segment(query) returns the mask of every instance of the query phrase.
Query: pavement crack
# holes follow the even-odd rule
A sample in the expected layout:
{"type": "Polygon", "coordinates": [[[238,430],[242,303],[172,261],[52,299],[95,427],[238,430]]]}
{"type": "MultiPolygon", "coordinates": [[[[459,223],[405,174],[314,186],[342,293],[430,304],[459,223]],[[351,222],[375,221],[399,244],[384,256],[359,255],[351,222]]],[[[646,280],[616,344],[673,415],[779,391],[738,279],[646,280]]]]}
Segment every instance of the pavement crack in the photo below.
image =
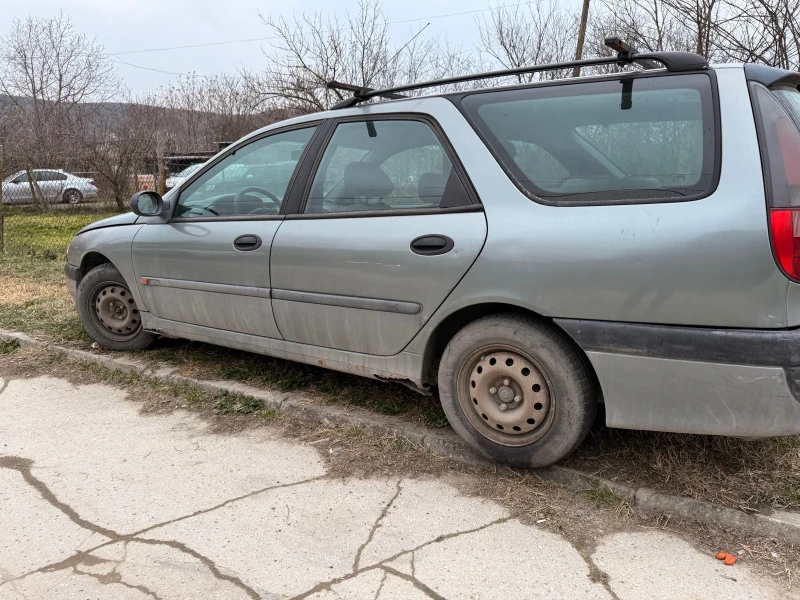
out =
{"type": "Polygon", "coordinates": [[[428,586],[412,576],[386,565],[383,565],[379,567],[385,572],[400,578],[411,583],[417,589],[426,595],[426,596],[435,600],[446,600],[444,597],[436,592],[428,586]]]}
{"type": "Polygon", "coordinates": [[[201,562],[217,579],[229,582],[242,590],[251,598],[255,600],[260,600],[261,596],[251,587],[238,577],[222,573],[213,560],[184,544],[175,540],[162,540],[138,537],[131,540],[135,542],[152,545],[163,545],[178,550],[195,558],[201,562]]]}
{"type": "Polygon", "coordinates": [[[384,570],[383,575],[378,588],[376,591],[375,595],[373,600],[379,600],[379,597],[382,590],[385,584],[386,580],[388,576],[388,571],[384,570]]]}
{"type": "Polygon", "coordinates": [[[359,570],[360,563],[362,554],[365,549],[371,542],[376,532],[380,527],[389,510],[402,491],[402,480],[398,479],[396,486],[396,490],[393,496],[386,504],[374,523],[365,542],[359,547],[356,553],[353,564],[352,571],[355,572],[359,570]]]}
{"type": "MultiPolygon", "coordinates": [[[[390,573],[397,570],[387,567],[387,564],[406,554],[415,552],[427,546],[445,541],[459,536],[477,532],[498,524],[504,523],[513,517],[503,517],[475,528],[443,535],[419,545],[409,550],[403,550],[377,563],[358,568],[357,570],[332,579],[320,582],[308,590],[291,597],[289,600],[302,600],[322,591],[330,591],[333,586],[356,577],[364,573],[377,569],[391,569],[390,573]]],[[[416,577],[407,576],[416,581],[421,585],[424,586],[416,577]]],[[[441,596],[434,595],[433,598],[441,598],[441,596]]],[[[431,593],[436,593],[431,590],[431,593]]]]}
{"type": "MultiPolygon", "coordinates": [[[[75,571],[78,566],[86,561],[97,560],[90,553],[100,548],[120,542],[126,543],[132,541],[153,545],[161,545],[173,548],[190,555],[198,560],[218,579],[231,583],[246,592],[252,598],[257,600],[261,597],[255,590],[243,582],[240,578],[222,573],[212,560],[180,542],[173,540],[161,540],[138,537],[141,533],[151,530],[154,526],[132,534],[124,535],[91,522],[83,518],[69,505],[59,500],[46,484],[34,476],[31,471],[33,460],[6,455],[0,457],[0,467],[18,471],[29,485],[38,491],[44,500],[64,514],[74,523],[80,527],[109,538],[109,540],[87,551],[80,551],[61,561],[49,564],[10,580],[15,581],[36,573],[54,572],[71,568],[75,571]]],[[[242,498],[233,498],[218,506],[198,511],[198,515],[242,498]]],[[[270,489],[290,486],[295,484],[272,485],[270,489]]],[[[266,491],[266,489],[250,493],[243,497],[266,491]]],[[[196,515],[194,514],[173,520],[172,522],[196,515]]]]}
{"type": "Polygon", "coordinates": [[[620,600],[620,598],[612,588],[610,584],[610,578],[608,574],[597,566],[591,555],[588,552],[576,549],[579,555],[583,558],[589,568],[589,580],[593,583],[599,583],[605,588],[613,600],[620,600]]]}
{"type": "Polygon", "coordinates": [[[10,378],[4,378],[6,377],[2,378],[2,385],[0,385],[0,396],[5,391],[9,384],[10,380],[10,378]]]}
{"type": "Polygon", "coordinates": [[[32,460],[14,456],[0,456],[0,468],[15,470],[21,474],[26,483],[38,491],[44,500],[64,514],[74,523],[80,527],[113,539],[121,539],[122,535],[112,530],[93,523],[81,517],[72,507],[58,499],[45,483],[33,475],[31,469],[33,464],[32,460]]]}
{"type": "Polygon", "coordinates": [[[274,485],[259,489],[224,501],[218,504],[208,508],[198,510],[190,514],[185,515],[166,521],[158,523],[132,533],[129,537],[134,538],[144,533],[204,514],[212,512],[236,502],[264,493],[274,490],[292,487],[317,481],[326,478],[328,475],[321,475],[315,477],[295,482],[274,485]]]}

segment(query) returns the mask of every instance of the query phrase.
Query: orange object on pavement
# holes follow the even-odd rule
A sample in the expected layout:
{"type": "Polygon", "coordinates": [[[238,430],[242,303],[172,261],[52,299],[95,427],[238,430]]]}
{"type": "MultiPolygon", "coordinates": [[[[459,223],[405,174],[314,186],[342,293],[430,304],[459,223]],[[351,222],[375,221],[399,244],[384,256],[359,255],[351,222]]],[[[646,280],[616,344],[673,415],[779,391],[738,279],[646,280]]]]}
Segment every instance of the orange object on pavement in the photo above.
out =
{"type": "Polygon", "coordinates": [[[732,565],[737,561],[737,557],[733,556],[734,555],[727,554],[722,563],[729,566],[732,565]]]}
{"type": "Polygon", "coordinates": [[[716,559],[721,560],[723,560],[728,556],[726,552],[721,551],[716,554],[716,559]]]}

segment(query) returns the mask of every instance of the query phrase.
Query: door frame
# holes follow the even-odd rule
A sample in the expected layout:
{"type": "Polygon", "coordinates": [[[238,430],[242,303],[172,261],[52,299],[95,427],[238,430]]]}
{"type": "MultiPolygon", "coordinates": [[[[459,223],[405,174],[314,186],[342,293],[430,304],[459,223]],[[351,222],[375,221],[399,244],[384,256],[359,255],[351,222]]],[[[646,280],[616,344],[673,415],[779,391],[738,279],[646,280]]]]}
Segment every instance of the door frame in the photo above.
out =
{"type": "Polygon", "coordinates": [[[475,188],[445,132],[436,119],[427,113],[407,112],[362,114],[331,118],[325,121],[324,132],[319,131],[318,139],[314,140],[316,149],[313,157],[305,156],[308,165],[303,174],[305,181],[301,194],[288,199],[294,201],[283,203],[288,207],[284,215],[287,220],[346,218],[415,215],[468,212],[483,212],[483,206],[475,188]],[[320,167],[323,156],[339,124],[351,122],[382,121],[387,120],[401,120],[422,122],[429,126],[448,157],[470,201],[468,205],[444,208],[436,207],[426,208],[365,211],[347,211],[332,213],[304,213],[305,208],[315,176],[320,167]]]}

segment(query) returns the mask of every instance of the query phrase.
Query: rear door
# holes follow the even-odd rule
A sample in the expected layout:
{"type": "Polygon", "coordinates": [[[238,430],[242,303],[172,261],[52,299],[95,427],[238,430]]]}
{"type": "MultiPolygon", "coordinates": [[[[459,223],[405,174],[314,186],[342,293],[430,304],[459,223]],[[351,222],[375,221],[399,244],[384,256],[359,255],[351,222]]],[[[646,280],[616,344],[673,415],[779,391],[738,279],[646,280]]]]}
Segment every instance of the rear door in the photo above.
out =
{"type": "Polygon", "coordinates": [[[295,169],[315,131],[315,125],[306,125],[268,134],[239,146],[207,168],[181,189],[174,214],[167,223],[147,223],[134,237],[132,253],[138,287],[147,308],[154,316],[173,321],[266,337],[279,337],[270,306],[270,278],[269,257],[272,240],[283,219],[284,200],[289,194],[295,169]]]}
{"type": "Polygon", "coordinates": [[[274,239],[271,259],[273,308],[278,328],[285,340],[376,355],[395,355],[405,347],[461,279],[480,253],[486,236],[486,219],[480,204],[447,141],[432,120],[418,116],[385,115],[336,120],[300,207],[286,219],[274,239]]]}

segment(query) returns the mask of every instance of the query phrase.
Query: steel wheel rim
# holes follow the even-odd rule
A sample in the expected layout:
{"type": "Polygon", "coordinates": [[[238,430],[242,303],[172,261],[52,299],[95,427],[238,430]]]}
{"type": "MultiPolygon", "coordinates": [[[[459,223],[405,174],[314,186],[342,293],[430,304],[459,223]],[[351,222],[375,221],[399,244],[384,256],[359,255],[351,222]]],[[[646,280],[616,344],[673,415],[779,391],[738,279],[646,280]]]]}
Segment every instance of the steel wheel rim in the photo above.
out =
{"type": "Polygon", "coordinates": [[[109,338],[119,341],[129,339],[137,334],[141,328],[141,318],[135,300],[127,287],[116,283],[103,283],[95,286],[89,297],[89,312],[96,326],[109,338]]]}
{"type": "Polygon", "coordinates": [[[67,202],[71,204],[76,204],[80,201],[80,197],[77,191],[72,191],[72,190],[67,192],[67,202]]]}
{"type": "Polygon", "coordinates": [[[495,345],[482,348],[472,353],[462,365],[458,378],[458,400],[462,410],[470,424],[484,437],[497,444],[510,447],[519,447],[531,444],[545,435],[552,424],[555,414],[555,399],[550,382],[545,372],[530,355],[510,346],[495,345]]]}

